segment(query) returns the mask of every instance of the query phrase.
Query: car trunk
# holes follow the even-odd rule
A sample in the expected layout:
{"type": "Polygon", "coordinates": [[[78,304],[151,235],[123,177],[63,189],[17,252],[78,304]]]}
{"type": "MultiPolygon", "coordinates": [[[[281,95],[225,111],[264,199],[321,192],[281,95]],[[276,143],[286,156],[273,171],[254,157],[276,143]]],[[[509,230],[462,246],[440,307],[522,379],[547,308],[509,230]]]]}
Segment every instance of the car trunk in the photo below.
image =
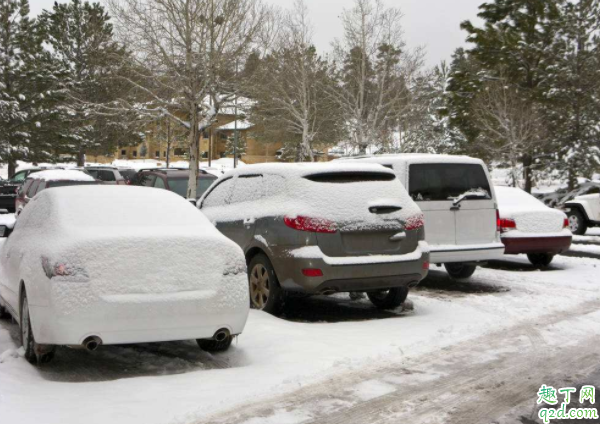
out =
{"type": "Polygon", "coordinates": [[[309,203],[314,210],[320,213],[318,217],[332,221],[337,231],[331,233],[319,232],[316,238],[319,247],[324,254],[334,257],[342,257],[381,254],[402,254],[414,251],[418,245],[418,231],[405,231],[405,223],[408,218],[418,215],[419,211],[406,194],[400,182],[391,173],[353,172],[342,174],[319,174],[308,177],[308,190],[314,194],[303,200],[309,203]]]}

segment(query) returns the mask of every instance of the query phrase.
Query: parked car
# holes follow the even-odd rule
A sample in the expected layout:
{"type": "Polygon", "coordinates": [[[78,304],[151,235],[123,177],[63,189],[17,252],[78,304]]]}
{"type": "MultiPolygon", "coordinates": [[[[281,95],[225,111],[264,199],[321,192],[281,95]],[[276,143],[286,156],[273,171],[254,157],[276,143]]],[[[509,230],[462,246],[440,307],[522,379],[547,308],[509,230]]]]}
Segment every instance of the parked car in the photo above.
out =
{"type": "Polygon", "coordinates": [[[124,179],[126,184],[131,184],[132,179],[134,178],[137,173],[137,171],[136,170],[132,168],[118,167],[118,170],[121,175],[124,179]]]}
{"type": "Polygon", "coordinates": [[[44,168],[40,167],[33,167],[17,171],[10,179],[0,181],[0,208],[8,210],[10,212],[15,212],[15,203],[18,191],[29,175],[33,174],[33,173],[48,169],[63,169],[59,167],[44,168]]]}
{"type": "Polygon", "coordinates": [[[448,273],[454,278],[467,278],[472,276],[478,265],[489,260],[500,259],[504,252],[504,246],[500,240],[497,224],[497,208],[495,195],[486,165],[481,160],[464,156],[457,156],[426,154],[399,154],[357,158],[349,161],[377,163],[393,170],[416,203],[424,213],[426,226],[426,239],[431,249],[431,263],[444,264],[448,273]]]}
{"type": "Polygon", "coordinates": [[[573,234],[580,235],[584,235],[589,227],[600,227],[600,182],[594,181],[586,185],[586,194],[579,195],[564,203],[564,207],[569,219],[569,227],[573,234]]]}
{"type": "Polygon", "coordinates": [[[96,179],[100,181],[104,184],[115,185],[123,185],[127,184],[125,179],[117,167],[105,166],[89,166],[84,168],[84,171],[96,179]]]}
{"type": "Polygon", "coordinates": [[[242,333],[247,318],[249,301],[244,257],[240,248],[217,231],[204,216],[185,200],[165,190],[148,190],[138,187],[119,187],[100,185],[92,187],[67,187],[43,191],[33,199],[18,219],[13,231],[0,224],[0,235],[7,238],[0,248],[0,313],[9,312],[19,324],[25,357],[31,362],[51,360],[57,345],[78,346],[93,350],[101,345],[124,344],[197,339],[201,349],[219,352],[228,348],[234,336],[242,333]]]}
{"type": "Polygon", "coordinates": [[[46,171],[41,171],[30,174],[18,191],[15,206],[16,212],[16,216],[20,215],[25,207],[35,195],[46,189],[50,188],[77,185],[96,185],[101,183],[91,176],[83,172],[75,170],[50,170],[46,171]]]}
{"type": "Polygon", "coordinates": [[[277,164],[251,165],[228,172],[215,183],[199,202],[199,207],[221,232],[242,247],[246,256],[252,307],[273,313],[279,313],[284,305],[286,292],[293,292],[311,295],[343,292],[364,291],[375,306],[383,309],[396,308],[406,299],[410,287],[414,287],[426,276],[429,266],[429,251],[424,239],[423,219],[421,211],[408,195],[392,171],[376,165],[352,164],[277,164]]]}
{"type": "Polygon", "coordinates": [[[519,188],[505,187],[496,187],[495,191],[497,196],[499,209],[499,225],[501,233],[501,240],[506,247],[505,254],[527,254],[529,261],[535,266],[548,266],[556,255],[569,249],[573,237],[569,229],[569,222],[566,215],[561,211],[547,207],[544,203],[519,188]]]}
{"type": "MultiPolygon", "coordinates": [[[[165,168],[161,169],[141,170],[132,182],[133,185],[137,185],[165,189],[173,192],[183,197],[187,197],[187,193],[189,178],[189,171],[184,169],[165,168]]],[[[196,196],[195,200],[199,199],[204,193],[218,178],[205,170],[199,170],[197,182],[196,196]]]]}

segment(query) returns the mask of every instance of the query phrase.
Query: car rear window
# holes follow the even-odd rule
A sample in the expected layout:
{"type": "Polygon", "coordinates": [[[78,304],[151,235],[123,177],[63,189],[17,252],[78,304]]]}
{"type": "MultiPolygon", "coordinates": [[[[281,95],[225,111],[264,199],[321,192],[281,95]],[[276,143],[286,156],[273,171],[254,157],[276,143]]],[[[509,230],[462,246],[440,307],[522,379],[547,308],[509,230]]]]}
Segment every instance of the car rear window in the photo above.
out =
{"type": "Polygon", "coordinates": [[[113,171],[111,170],[100,170],[86,169],[86,172],[89,174],[93,177],[102,181],[109,182],[116,181],[115,175],[113,171]]]}
{"type": "MultiPolygon", "coordinates": [[[[489,194],[491,193],[489,182],[485,172],[482,166],[478,164],[416,164],[410,165],[409,172],[409,193],[413,200],[418,201],[442,201],[451,200],[469,191],[484,190],[489,194]]],[[[484,200],[483,197],[478,200],[484,200]]]]}
{"type": "Polygon", "coordinates": [[[390,181],[396,179],[395,175],[387,173],[369,172],[339,172],[335,173],[327,173],[315,174],[304,177],[311,181],[321,183],[348,183],[367,182],[390,181]]]}
{"type": "MultiPolygon", "coordinates": [[[[178,194],[183,197],[186,197],[187,193],[188,183],[188,178],[169,178],[168,182],[170,190],[178,194]]],[[[197,180],[196,198],[201,197],[204,193],[212,184],[216,179],[202,177],[197,180]]]]}
{"type": "Polygon", "coordinates": [[[127,169],[121,170],[120,168],[119,172],[123,177],[125,180],[129,181],[135,176],[136,172],[134,169],[127,169]]]}

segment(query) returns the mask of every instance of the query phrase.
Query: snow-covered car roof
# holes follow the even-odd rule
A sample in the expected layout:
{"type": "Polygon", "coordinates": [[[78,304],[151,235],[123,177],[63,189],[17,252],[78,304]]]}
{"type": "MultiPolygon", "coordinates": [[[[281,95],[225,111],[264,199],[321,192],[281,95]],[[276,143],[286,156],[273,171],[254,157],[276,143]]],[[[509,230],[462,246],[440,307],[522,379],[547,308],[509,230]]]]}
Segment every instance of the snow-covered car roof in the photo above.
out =
{"type": "Polygon", "coordinates": [[[262,173],[280,175],[285,177],[300,178],[318,173],[356,172],[374,172],[392,175],[395,175],[393,171],[385,168],[378,164],[374,164],[355,162],[320,162],[316,163],[272,163],[249,165],[229,171],[221,178],[226,178],[236,175],[254,175],[262,173]]]}
{"type": "Polygon", "coordinates": [[[55,170],[50,170],[42,171],[31,174],[28,178],[49,181],[79,181],[92,182],[96,180],[93,177],[81,171],[75,170],[63,170],[57,169],[55,170]]]}
{"type": "Polygon", "coordinates": [[[396,162],[417,163],[459,163],[482,164],[483,162],[481,159],[460,155],[431,154],[415,153],[404,153],[402,154],[385,154],[373,156],[361,156],[354,158],[343,158],[337,159],[333,162],[350,162],[353,160],[358,160],[366,162],[384,164],[388,164],[396,162]]]}

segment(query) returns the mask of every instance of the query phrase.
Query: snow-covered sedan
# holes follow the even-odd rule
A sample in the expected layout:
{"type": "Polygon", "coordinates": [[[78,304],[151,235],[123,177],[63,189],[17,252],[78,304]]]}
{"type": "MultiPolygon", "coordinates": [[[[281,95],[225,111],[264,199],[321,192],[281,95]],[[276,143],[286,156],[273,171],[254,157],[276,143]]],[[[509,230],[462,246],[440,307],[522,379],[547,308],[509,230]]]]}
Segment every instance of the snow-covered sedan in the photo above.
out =
{"type": "Polygon", "coordinates": [[[520,189],[509,187],[495,187],[499,210],[498,226],[501,232],[501,239],[506,247],[505,254],[527,254],[528,258],[533,265],[540,266],[546,266],[550,264],[554,256],[569,249],[572,239],[567,216],[561,211],[547,207],[544,203],[520,189]]]}
{"type": "Polygon", "coordinates": [[[196,339],[203,350],[220,351],[228,348],[233,337],[240,334],[244,328],[249,310],[249,302],[245,258],[240,248],[214,228],[207,219],[183,198],[165,190],[98,185],[89,187],[64,187],[43,191],[32,199],[20,216],[13,230],[0,224],[0,236],[5,237],[0,248],[0,315],[9,311],[19,324],[26,358],[31,362],[46,362],[52,358],[56,345],[81,346],[93,351],[101,344],[122,344],[196,339]]]}

